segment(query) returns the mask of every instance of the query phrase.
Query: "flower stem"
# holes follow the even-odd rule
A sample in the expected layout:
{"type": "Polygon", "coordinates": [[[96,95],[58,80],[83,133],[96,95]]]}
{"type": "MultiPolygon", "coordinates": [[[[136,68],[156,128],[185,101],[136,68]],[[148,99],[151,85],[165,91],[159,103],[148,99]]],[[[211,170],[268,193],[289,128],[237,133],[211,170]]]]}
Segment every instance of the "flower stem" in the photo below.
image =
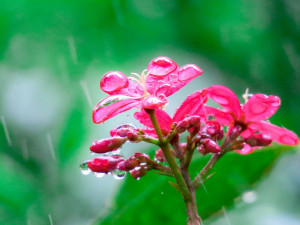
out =
{"type": "Polygon", "coordinates": [[[159,142],[160,142],[160,146],[171,169],[173,173],[178,185],[179,185],[181,192],[182,196],[183,194],[184,199],[191,199],[191,196],[189,192],[188,188],[180,171],[180,169],[177,164],[175,159],[171,153],[169,143],[164,143],[164,138],[155,115],[155,110],[153,109],[145,109],[145,110],[148,114],[151,120],[157,134],[159,142]]]}

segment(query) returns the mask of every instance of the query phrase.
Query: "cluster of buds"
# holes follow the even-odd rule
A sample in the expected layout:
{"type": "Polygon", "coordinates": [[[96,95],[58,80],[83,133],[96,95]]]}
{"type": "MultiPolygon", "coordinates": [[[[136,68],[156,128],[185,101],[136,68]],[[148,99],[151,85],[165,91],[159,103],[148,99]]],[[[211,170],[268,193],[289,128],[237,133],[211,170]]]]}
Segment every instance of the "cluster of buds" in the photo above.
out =
{"type": "Polygon", "coordinates": [[[111,137],[102,139],[97,141],[94,141],[90,147],[90,150],[94,153],[102,154],[102,155],[91,160],[86,161],[80,165],[82,173],[86,175],[92,171],[96,177],[101,177],[105,174],[111,174],[117,179],[123,178],[128,171],[134,179],[140,179],[140,177],[144,176],[148,170],[152,169],[156,169],[160,170],[165,168],[152,160],[150,160],[148,155],[143,153],[135,153],[127,159],[126,159],[119,154],[121,149],[122,145],[129,141],[134,143],[139,142],[145,137],[145,133],[134,126],[130,124],[123,124],[111,130],[110,133],[111,137]]]}

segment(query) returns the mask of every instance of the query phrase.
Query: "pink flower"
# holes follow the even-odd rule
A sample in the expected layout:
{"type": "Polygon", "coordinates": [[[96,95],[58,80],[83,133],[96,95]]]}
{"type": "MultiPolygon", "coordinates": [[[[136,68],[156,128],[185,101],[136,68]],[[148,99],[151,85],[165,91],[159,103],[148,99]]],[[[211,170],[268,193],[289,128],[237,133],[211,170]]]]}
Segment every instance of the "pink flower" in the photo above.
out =
{"type": "MultiPolygon", "coordinates": [[[[255,94],[249,98],[249,100],[243,105],[241,105],[237,97],[229,88],[219,85],[214,85],[204,90],[207,96],[219,104],[224,109],[219,109],[207,106],[204,107],[202,113],[208,115],[215,116],[216,120],[225,125],[229,125],[230,129],[238,125],[243,129],[241,136],[247,139],[257,133],[269,136],[274,141],[278,142],[279,144],[292,145],[297,145],[299,142],[297,135],[288,129],[282,128],[272,124],[265,120],[272,116],[276,112],[280,105],[280,98],[276,96],[260,94],[255,94]]],[[[237,152],[244,154],[251,152],[254,149],[247,144],[243,149],[237,152]]]]}
{"type": "Polygon", "coordinates": [[[110,95],[99,102],[95,107],[93,111],[93,119],[94,123],[100,123],[134,107],[149,109],[155,109],[161,107],[167,103],[166,97],[170,96],[198,76],[202,75],[202,70],[197,66],[192,64],[184,65],[180,69],[174,61],[166,57],[158,57],[153,59],[148,66],[148,72],[146,75],[144,72],[140,75],[135,74],[137,77],[132,76],[127,78],[123,73],[116,71],[106,73],[102,78],[100,82],[100,88],[105,92],[110,95]]]}

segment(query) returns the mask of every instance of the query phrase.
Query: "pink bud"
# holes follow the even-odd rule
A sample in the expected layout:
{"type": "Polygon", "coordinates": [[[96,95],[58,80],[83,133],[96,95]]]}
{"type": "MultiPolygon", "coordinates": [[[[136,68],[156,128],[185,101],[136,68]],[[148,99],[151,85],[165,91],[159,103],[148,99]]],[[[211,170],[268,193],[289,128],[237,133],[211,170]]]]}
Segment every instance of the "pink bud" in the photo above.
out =
{"type": "Polygon", "coordinates": [[[123,161],[124,161],[124,159],[120,157],[116,156],[103,156],[101,157],[95,158],[89,161],[88,162],[88,166],[93,172],[106,173],[110,172],[116,169],[117,164],[123,161]]]}
{"type": "Polygon", "coordinates": [[[130,157],[130,158],[117,164],[116,169],[122,170],[125,171],[129,171],[133,169],[139,165],[139,164],[138,160],[132,157],[130,157]]]}
{"type": "Polygon", "coordinates": [[[112,137],[110,138],[103,139],[96,141],[95,140],[91,146],[90,145],[90,150],[96,153],[104,153],[112,151],[119,148],[120,147],[125,143],[126,139],[121,137],[112,137]]]}
{"type": "Polygon", "coordinates": [[[192,126],[194,126],[200,123],[200,116],[194,115],[195,116],[190,116],[184,119],[185,120],[192,126]]]}
{"type": "Polygon", "coordinates": [[[246,143],[250,145],[251,147],[260,146],[267,146],[271,144],[272,142],[272,141],[271,137],[265,134],[259,133],[253,133],[250,137],[246,139],[246,143]]]}
{"type": "Polygon", "coordinates": [[[127,137],[130,142],[139,142],[140,140],[140,138],[138,134],[136,133],[138,132],[132,131],[128,131],[126,134],[127,137]]]}
{"type": "Polygon", "coordinates": [[[146,175],[147,170],[142,167],[138,168],[140,169],[134,169],[130,171],[130,173],[133,178],[138,180],[139,178],[145,175],[146,175]]]}
{"type": "Polygon", "coordinates": [[[200,154],[205,155],[209,152],[205,149],[204,145],[199,145],[201,146],[197,146],[197,149],[200,154]]]}
{"type": "Polygon", "coordinates": [[[201,141],[201,142],[204,146],[206,150],[207,151],[213,153],[217,153],[221,151],[221,150],[217,143],[214,141],[210,139],[205,139],[201,141]]]}
{"type": "Polygon", "coordinates": [[[157,149],[159,150],[156,150],[155,155],[155,159],[159,162],[165,162],[166,160],[165,156],[162,150],[161,149],[157,149]]]}
{"type": "Polygon", "coordinates": [[[179,122],[178,123],[176,129],[177,133],[183,133],[185,130],[186,132],[186,130],[189,126],[189,125],[188,121],[184,120],[183,120],[179,122]]]}

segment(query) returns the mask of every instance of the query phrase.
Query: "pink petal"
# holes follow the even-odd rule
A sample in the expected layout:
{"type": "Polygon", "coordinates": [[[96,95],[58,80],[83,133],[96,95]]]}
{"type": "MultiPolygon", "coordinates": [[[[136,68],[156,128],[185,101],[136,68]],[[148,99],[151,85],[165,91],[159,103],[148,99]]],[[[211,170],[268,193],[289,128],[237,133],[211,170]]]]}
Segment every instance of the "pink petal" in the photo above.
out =
{"type": "Polygon", "coordinates": [[[155,109],[161,107],[167,103],[165,100],[166,99],[162,99],[154,96],[149,96],[145,98],[142,101],[142,107],[146,109],[155,109]]]}
{"type": "Polygon", "coordinates": [[[208,97],[209,97],[223,107],[226,112],[234,113],[232,114],[236,117],[238,118],[236,119],[240,119],[241,114],[241,110],[240,103],[237,97],[234,93],[233,91],[226,87],[221,85],[214,85],[206,89],[208,97]]]}
{"type": "Polygon", "coordinates": [[[254,131],[259,131],[262,133],[269,135],[272,139],[280,144],[289,145],[296,145],[299,143],[299,139],[297,135],[293,132],[287,129],[279,127],[270,123],[263,121],[259,122],[255,122],[251,123],[248,127],[254,131]]]}
{"type": "Polygon", "coordinates": [[[242,150],[235,150],[236,152],[243,155],[252,153],[257,147],[251,147],[247,144],[245,144],[242,150]]]}
{"type": "Polygon", "coordinates": [[[94,124],[95,123],[100,123],[117,115],[134,107],[139,105],[141,100],[122,95],[112,95],[100,101],[95,107],[93,111],[93,115],[92,115],[94,124]]]}
{"type": "Polygon", "coordinates": [[[208,118],[208,116],[212,116],[220,123],[224,125],[228,125],[231,124],[232,120],[233,122],[234,120],[230,113],[225,112],[219,109],[208,106],[204,106],[201,115],[201,117],[208,118]]]}
{"type": "Polygon", "coordinates": [[[199,115],[202,113],[203,109],[202,109],[205,102],[207,101],[206,92],[205,90],[200,90],[195,92],[186,98],[186,99],[176,111],[174,116],[173,118],[173,122],[177,122],[183,120],[186,116],[187,115],[191,116],[195,115],[199,115]]]}
{"type": "Polygon", "coordinates": [[[177,66],[177,64],[171,59],[170,58],[161,56],[156,58],[151,61],[148,67],[148,71],[150,74],[151,75],[160,77],[161,76],[165,76],[176,70],[177,66]]]}
{"type": "Polygon", "coordinates": [[[192,64],[189,64],[184,66],[179,69],[178,68],[172,72],[165,76],[161,77],[154,76],[150,74],[146,79],[145,85],[147,90],[150,94],[155,95],[163,94],[167,97],[171,95],[179,90],[193,80],[193,79],[202,74],[202,70],[197,66],[192,64]]]}
{"type": "MultiPolygon", "coordinates": [[[[170,116],[164,111],[160,109],[156,109],[155,112],[156,117],[158,121],[160,128],[168,131],[170,130],[171,122],[172,121],[170,116]]],[[[140,123],[149,128],[153,128],[153,125],[148,114],[146,113],[144,109],[143,108],[140,112],[136,112],[134,115],[135,119],[137,119],[140,123]]]]}
{"type": "Polygon", "coordinates": [[[113,71],[106,73],[102,78],[100,82],[100,88],[105,92],[109,94],[110,94],[119,90],[127,87],[129,82],[127,77],[122,73],[118,71],[113,71]]]}
{"type": "Polygon", "coordinates": [[[185,81],[193,79],[199,76],[203,73],[202,69],[197,66],[197,65],[192,64],[189,64],[182,66],[179,71],[179,75],[178,77],[180,81],[185,81]]]}
{"type": "Polygon", "coordinates": [[[268,96],[263,94],[256,94],[251,97],[243,107],[243,110],[245,114],[245,117],[246,121],[258,121],[267,119],[273,115],[276,112],[280,105],[280,98],[276,96],[272,96],[272,95],[268,96]]]}
{"type": "Polygon", "coordinates": [[[144,92],[143,87],[139,84],[131,80],[130,79],[127,87],[110,93],[110,95],[125,95],[133,97],[139,97],[143,96],[144,92]]]}

